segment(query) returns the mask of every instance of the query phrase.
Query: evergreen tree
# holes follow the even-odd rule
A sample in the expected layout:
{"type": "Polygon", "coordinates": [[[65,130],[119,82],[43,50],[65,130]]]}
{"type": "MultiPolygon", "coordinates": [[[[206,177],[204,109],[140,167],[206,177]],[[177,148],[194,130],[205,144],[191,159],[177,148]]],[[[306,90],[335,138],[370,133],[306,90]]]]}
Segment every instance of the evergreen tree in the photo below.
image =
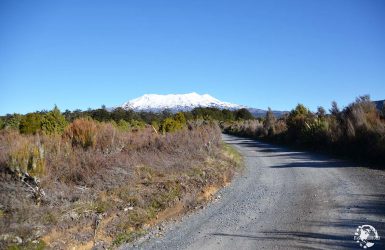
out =
{"type": "Polygon", "coordinates": [[[240,109],[235,112],[235,116],[237,120],[249,120],[254,119],[253,115],[250,112],[250,111],[245,108],[241,108],[243,109],[240,109]]]}
{"type": "Polygon", "coordinates": [[[41,127],[43,132],[47,134],[59,134],[63,132],[67,124],[67,122],[65,118],[61,113],[57,106],[55,104],[55,106],[52,111],[51,111],[44,115],[42,120],[41,127]]]}
{"type": "Polygon", "coordinates": [[[42,119],[42,115],[37,113],[29,113],[21,118],[20,124],[19,127],[21,133],[28,134],[34,134],[40,131],[41,129],[42,119]]]}
{"type": "Polygon", "coordinates": [[[268,135],[270,136],[275,134],[275,125],[276,119],[270,107],[269,106],[267,113],[266,111],[266,115],[264,123],[264,127],[268,135]]]}
{"type": "Polygon", "coordinates": [[[338,106],[336,101],[333,101],[332,104],[332,106],[330,110],[329,110],[332,115],[336,117],[339,115],[340,111],[339,107],[338,106]]]}

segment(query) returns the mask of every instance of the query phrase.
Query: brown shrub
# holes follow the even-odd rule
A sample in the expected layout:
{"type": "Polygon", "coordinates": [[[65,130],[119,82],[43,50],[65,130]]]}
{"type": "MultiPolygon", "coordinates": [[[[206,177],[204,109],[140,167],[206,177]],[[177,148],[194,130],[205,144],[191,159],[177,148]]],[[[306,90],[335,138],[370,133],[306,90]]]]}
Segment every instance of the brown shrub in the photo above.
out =
{"type": "Polygon", "coordinates": [[[64,136],[66,137],[71,141],[73,146],[80,146],[84,148],[94,147],[96,139],[97,123],[91,119],[84,118],[80,118],[75,120],[65,129],[64,136]]]}
{"type": "Polygon", "coordinates": [[[20,173],[24,173],[28,172],[29,174],[38,176],[44,174],[45,170],[45,152],[44,148],[40,142],[40,138],[38,135],[34,136],[24,136],[20,135],[17,131],[9,130],[1,130],[0,140],[3,142],[0,153],[0,164],[6,166],[12,170],[20,173]]]}

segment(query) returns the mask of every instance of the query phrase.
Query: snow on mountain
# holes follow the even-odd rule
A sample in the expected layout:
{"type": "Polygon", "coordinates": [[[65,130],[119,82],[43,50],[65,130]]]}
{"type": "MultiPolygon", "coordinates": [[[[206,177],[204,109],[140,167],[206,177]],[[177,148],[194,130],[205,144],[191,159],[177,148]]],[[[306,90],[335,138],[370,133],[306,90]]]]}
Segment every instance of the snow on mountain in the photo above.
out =
{"type": "Polygon", "coordinates": [[[213,107],[221,109],[228,109],[232,110],[236,109],[245,108],[245,106],[230,103],[221,101],[207,94],[201,95],[194,92],[187,94],[170,94],[166,95],[150,94],[146,94],[142,96],[124,103],[121,107],[124,109],[128,110],[154,112],[160,112],[166,109],[173,111],[171,112],[186,111],[190,111],[195,108],[200,107],[213,107]]]}

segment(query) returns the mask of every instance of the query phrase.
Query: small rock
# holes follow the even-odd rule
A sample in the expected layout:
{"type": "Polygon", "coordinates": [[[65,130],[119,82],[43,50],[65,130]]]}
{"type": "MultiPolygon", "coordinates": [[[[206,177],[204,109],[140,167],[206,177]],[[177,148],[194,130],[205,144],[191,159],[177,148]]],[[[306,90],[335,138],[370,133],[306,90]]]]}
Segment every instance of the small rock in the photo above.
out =
{"type": "Polygon", "coordinates": [[[18,236],[17,236],[13,239],[13,243],[20,244],[24,243],[23,242],[23,240],[18,236]]]}
{"type": "Polygon", "coordinates": [[[73,211],[72,210],[69,214],[69,217],[73,220],[78,220],[79,218],[79,217],[78,213],[77,213],[73,211]]]}
{"type": "Polygon", "coordinates": [[[4,235],[0,235],[0,240],[3,241],[9,241],[7,240],[11,237],[10,236],[9,234],[2,234],[4,235]]]}

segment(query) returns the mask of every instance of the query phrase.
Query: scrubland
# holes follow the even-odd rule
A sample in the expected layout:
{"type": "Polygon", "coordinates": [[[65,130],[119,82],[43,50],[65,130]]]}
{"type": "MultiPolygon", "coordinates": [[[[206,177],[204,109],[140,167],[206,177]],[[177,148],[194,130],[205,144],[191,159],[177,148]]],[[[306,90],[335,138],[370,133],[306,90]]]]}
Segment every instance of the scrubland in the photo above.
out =
{"type": "Polygon", "coordinates": [[[324,152],[358,161],[364,164],[373,167],[385,169],[385,104],[380,111],[370,99],[369,96],[362,96],[341,110],[334,101],[328,114],[323,107],[319,107],[316,112],[312,112],[302,104],[299,104],[285,116],[276,119],[270,109],[264,118],[258,119],[231,121],[221,123],[222,128],[226,133],[264,140],[272,143],[276,143],[318,151],[324,152]]]}
{"type": "Polygon", "coordinates": [[[183,118],[181,123],[173,129],[158,131],[154,126],[146,125],[136,129],[122,128],[111,122],[99,122],[89,118],[79,118],[53,133],[25,133],[12,129],[4,129],[0,131],[0,248],[19,249],[40,249],[44,248],[63,249],[74,247],[89,249],[94,246],[107,247],[115,247],[132,240],[145,233],[147,229],[161,221],[195,208],[210,198],[214,190],[226,185],[240,166],[241,159],[237,153],[222,143],[220,129],[216,123],[200,120],[186,122],[183,118]]]}

